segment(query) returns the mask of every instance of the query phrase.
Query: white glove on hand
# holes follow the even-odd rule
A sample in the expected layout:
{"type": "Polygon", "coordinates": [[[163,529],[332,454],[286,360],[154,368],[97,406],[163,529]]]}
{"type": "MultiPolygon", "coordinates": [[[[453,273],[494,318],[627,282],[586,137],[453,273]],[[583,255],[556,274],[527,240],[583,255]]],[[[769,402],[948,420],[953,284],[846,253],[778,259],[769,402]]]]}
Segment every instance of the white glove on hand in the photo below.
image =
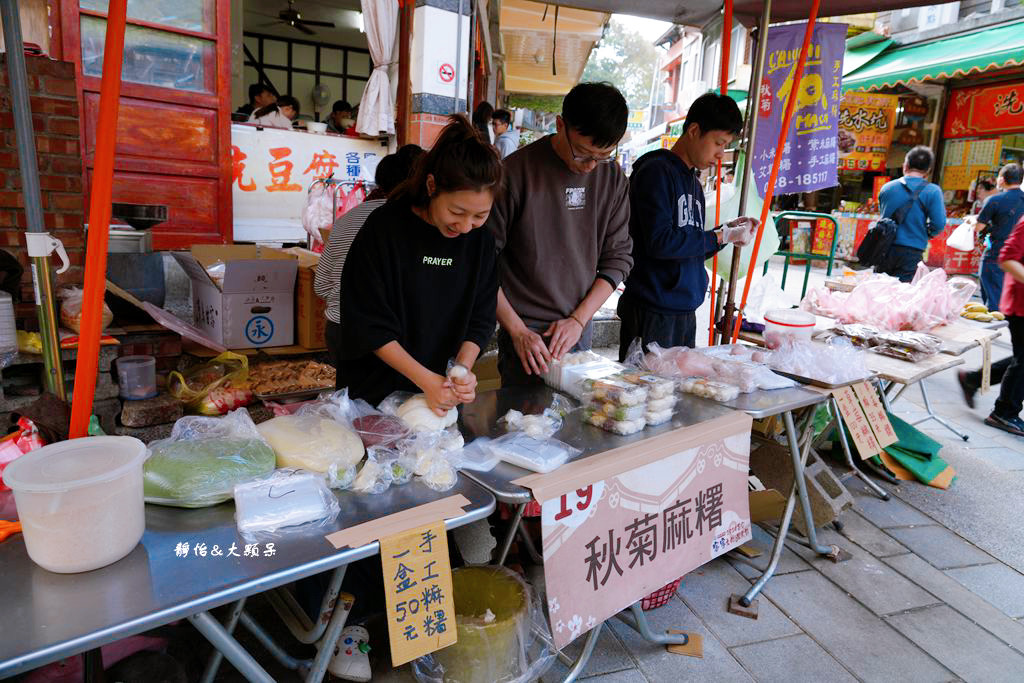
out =
{"type": "Polygon", "coordinates": [[[749,217],[744,216],[731,220],[722,226],[723,243],[727,244],[732,243],[741,246],[745,246],[753,240],[759,225],[759,220],[749,217]]]}

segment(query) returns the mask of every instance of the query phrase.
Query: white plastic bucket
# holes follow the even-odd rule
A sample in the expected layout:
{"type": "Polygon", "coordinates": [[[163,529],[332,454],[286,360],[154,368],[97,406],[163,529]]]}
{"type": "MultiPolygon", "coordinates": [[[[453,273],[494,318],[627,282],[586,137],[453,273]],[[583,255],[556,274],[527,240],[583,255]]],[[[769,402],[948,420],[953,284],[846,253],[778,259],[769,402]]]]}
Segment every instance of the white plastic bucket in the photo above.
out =
{"type": "Polygon", "coordinates": [[[4,482],[13,490],[23,531],[24,540],[30,558],[45,569],[61,573],[85,572],[108,565],[127,555],[140,542],[145,526],[143,491],[143,465],[147,452],[144,444],[136,438],[121,436],[98,436],[81,438],[49,445],[21,456],[9,464],[4,471],[4,482]]]}
{"type": "Polygon", "coordinates": [[[765,325],[764,336],[765,344],[770,348],[777,348],[789,342],[811,339],[816,322],[816,318],[813,314],[797,309],[774,309],[764,313],[765,325]]]}

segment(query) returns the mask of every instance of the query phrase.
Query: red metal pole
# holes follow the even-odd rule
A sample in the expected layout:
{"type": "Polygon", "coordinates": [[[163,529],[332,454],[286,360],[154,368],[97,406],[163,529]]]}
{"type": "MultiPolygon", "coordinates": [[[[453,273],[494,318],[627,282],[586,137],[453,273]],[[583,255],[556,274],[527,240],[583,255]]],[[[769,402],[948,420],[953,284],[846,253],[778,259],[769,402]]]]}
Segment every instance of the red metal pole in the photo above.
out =
{"type": "Polygon", "coordinates": [[[110,0],[108,8],[99,110],[96,128],[96,141],[90,200],[83,302],[70,425],[70,438],[86,436],[92,409],[97,376],[106,274],[107,250],[111,212],[112,183],[124,44],[127,0],[110,0]]]}
{"type": "MultiPolygon", "coordinates": [[[[736,318],[732,339],[732,344],[737,342],[742,321],[744,308],[747,301],[752,282],[752,275],[773,196],[781,161],[782,154],[775,154],[762,209],[760,219],[748,268],[741,301],[736,318]]],[[[785,145],[803,74],[819,9],[820,0],[813,0],[796,69],[788,98],[776,150],[783,150],[785,145]]],[[[767,29],[763,38],[767,41],[767,29]]]]}
{"type": "MultiPolygon", "coordinates": [[[[733,0],[725,0],[723,26],[721,75],[720,94],[727,95],[728,87],[728,68],[730,57],[733,10],[733,0]]],[[[713,255],[710,302],[709,346],[714,345],[716,304],[716,287],[718,279],[718,250],[713,255]]],[[[721,194],[722,162],[719,158],[716,167],[716,203],[715,226],[720,225],[721,207],[721,194]]]]}

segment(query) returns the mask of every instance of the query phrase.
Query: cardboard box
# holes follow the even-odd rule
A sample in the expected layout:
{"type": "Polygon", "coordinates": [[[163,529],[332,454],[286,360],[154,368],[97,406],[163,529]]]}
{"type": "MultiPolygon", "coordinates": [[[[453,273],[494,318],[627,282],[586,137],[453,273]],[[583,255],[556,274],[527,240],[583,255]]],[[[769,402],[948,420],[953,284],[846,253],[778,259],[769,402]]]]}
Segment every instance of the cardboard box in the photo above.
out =
{"type": "Polygon", "coordinates": [[[193,313],[195,326],[226,347],[235,349],[292,345],[294,341],[294,293],[298,259],[279,250],[251,245],[193,245],[190,252],[175,252],[174,257],[192,280],[193,313]],[[215,280],[206,269],[223,263],[215,280]]]}
{"type": "Polygon", "coordinates": [[[316,267],[319,263],[320,255],[307,249],[291,248],[284,251],[297,257],[298,271],[295,290],[296,338],[298,345],[308,349],[323,349],[326,345],[326,301],[315,294],[313,287],[316,267]]]}

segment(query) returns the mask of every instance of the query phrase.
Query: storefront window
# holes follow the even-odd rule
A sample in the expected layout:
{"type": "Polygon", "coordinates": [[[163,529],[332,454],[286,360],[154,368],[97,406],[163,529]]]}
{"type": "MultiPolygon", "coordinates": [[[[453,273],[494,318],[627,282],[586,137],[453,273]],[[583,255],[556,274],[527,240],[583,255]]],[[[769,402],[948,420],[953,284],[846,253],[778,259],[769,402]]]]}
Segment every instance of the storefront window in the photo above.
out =
{"type": "MultiPolygon", "coordinates": [[[[212,12],[206,5],[213,5],[202,0],[127,0],[127,18],[182,29],[210,33],[215,32],[215,27],[212,12]]],[[[107,13],[109,0],[80,0],[81,9],[107,13]]]]}
{"type": "MultiPolygon", "coordinates": [[[[132,25],[126,27],[122,77],[124,81],[194,92],[213,92],[215,76],[208,67],[214,63],[215,44],[211,41],[132,25]]],[[[106,20],[82,14],[81,21],[82,68],[86,76],[101,77],[106,24],[106,20]]]]}

